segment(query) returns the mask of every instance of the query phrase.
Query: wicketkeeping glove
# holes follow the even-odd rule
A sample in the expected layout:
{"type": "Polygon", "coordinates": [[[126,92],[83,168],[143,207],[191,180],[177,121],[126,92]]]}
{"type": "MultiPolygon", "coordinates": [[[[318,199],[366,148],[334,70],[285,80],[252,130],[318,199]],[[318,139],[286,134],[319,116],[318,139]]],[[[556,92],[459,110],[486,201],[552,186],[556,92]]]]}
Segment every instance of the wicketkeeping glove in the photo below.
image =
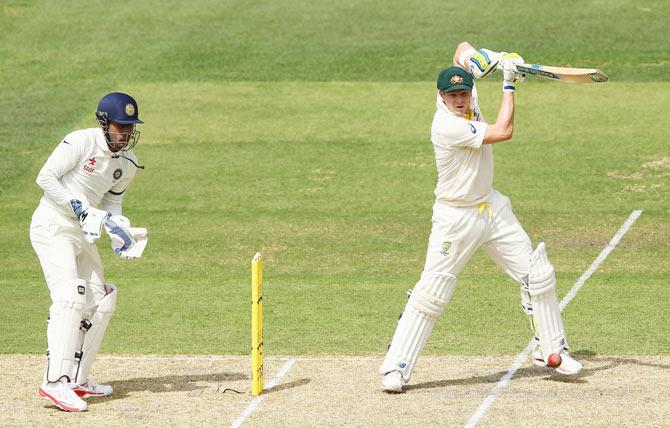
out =
{"type": "Polygon", "coordinates": [[[105,228],[111,239],[111,244],[112,248],[119,257],[126,259],[140,258],[148,242],[147,232],[146,228],[138,228],[130,226],[130,222],[125,216],[111,216],[105,223],[105,228]]]}
{"type": "Polygon", "coordinates": [[[74,213],[77,217],[85,239],[88,243],[92,244],[100,238],[103,224],[111,215],[109,212],[92,207],[84,207],[81,201],[77,199],[70,200],[70,205],[74,213]]]}

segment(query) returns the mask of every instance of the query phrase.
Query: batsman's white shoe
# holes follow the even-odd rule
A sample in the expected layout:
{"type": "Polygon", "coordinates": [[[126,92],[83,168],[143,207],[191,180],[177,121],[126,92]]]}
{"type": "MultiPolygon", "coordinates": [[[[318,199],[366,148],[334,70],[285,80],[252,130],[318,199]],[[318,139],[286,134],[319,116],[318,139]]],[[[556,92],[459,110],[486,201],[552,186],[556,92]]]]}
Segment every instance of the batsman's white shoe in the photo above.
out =
{"type": "Polygon", "coordinates": [[[93,397],[102,397],[109,396],[113,393],[113,388],[109,385],[102,384],[98,384],[95,380],[89,378],[85,383],[81,384],[72,384],[72,389],[76,394],[78,396],[82,398],[93,397]]]}
{"type": "Polygon", "coordinates": [[[532,352],[532,356],[533,362],[536,366],[542,367],[546,367],[547,365],[545,361],[544,360],[542,353],[539,348],[534,348],[536,349],[532,352]]]}
{"type": "Polygon", "coordinates": [[[583,367],[581,363],[571,357],[567,351],[564,350],[560,352],[561,360],[561,364],[554,370],[558,373],[565,375],[574,375],[580,372],[583,367]]]}
{"type": "Polygon", "coordinates": [[[60,382],[45,382],[39,389],[39,394],[46,399],[52,402],[59,408],[65,411],[81,412],[87,410],[87,404],[74,392],[70,383],[60,382]]]}
{"type": "MultiPolygon", "coordinates": [[[[574,375],[580,372],[583,366],[578,361],[571,357],[569,353],[565,350],[560,352],[561,360],[561,364],[554,370],[558,373],[565,375],[574,375]]],[[[532,354],[533,363],[537,366],[542,367],[547,367],[547,363],[543,359],[542,353],[539,348],[536,348],[532,354]]]]}
{"type": "Polygon", "coordinates": [[[405,383],[403,379],[402,374],[398,371],[392,371],[385,374],[381,382],[381,387],[384,392],[394,393],[398,393],[402,392],[402,388],[405,383]]]}

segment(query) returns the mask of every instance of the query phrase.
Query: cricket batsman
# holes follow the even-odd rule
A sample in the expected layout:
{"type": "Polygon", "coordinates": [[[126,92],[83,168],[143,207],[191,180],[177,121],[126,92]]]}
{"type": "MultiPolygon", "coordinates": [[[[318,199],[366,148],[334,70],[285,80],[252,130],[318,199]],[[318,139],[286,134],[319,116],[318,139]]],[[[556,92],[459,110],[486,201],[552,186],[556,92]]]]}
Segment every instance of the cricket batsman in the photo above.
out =
{"type": "Polygon", "coordinates": [[[437,79],[437,103],[431,131],[438,175],[433,208],[432,225],[424,269],[418,282],[411,292],[380,370],[382,391],[402,392],[403,385],[409,381],[416,362],[431,333],[437,319],[448,303],[455,287],[458,274],[476,250],[480,247],[520,285],[521,305],[530,320],[536,343],[533,353],[534,364],[542,366],[553,365],[558,373],[574,376],[583,366],[570,356],[556,293],[556,277],[543,242],[533,249],[531,241],[513,212],[509,198],[492,188],[493,170],[493,144],[510,140],[513,133],[516,84],[525,77],[516,71],[516,65],[525,63],[517,53],[496,52],[486,49],[476,50],[466,41],[456,48],[452,66],[441,71],[437,79]],[[496,121],[491,124],[486,123],[478,104],[478,95],[473,80],[491,75],[497,68],[503,71],[502,99],[496,121]]]}
{"type": "Polygon", "coordinates": [[[139,133],[134,127],[142,122],[138,117],[138,105],[132,97],[123,93],[109,93],[100,100],[96,113],[98,127],[74,131],[66,136],[56,147],[38,174],[36,182],[45,191],[30,224],[30,238],[42,268],[52,302],[49,311],[47,334],[47,365],[39,394],[64,411],[86,411],[87,403],[81,398],[112,395],[112,389],[109,385],[97,384],[90,376],[90,371],[115,308],[118,291],[116,286],[105,282],[103,268],[96,244],[104,227],[111,239],[113,250],[121,257],[127,259],[140,258],[147,243],[147,229],[131,227],[128,219],[122,216],[122,199],[139,166],[132,149],[138,143],[139,133]]]}

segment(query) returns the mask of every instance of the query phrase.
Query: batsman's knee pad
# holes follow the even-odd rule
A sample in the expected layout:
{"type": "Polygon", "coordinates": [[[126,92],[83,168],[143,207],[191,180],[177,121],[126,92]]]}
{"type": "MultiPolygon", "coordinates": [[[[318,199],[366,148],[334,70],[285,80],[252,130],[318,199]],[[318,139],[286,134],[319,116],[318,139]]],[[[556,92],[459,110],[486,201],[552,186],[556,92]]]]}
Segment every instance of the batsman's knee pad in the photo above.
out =
{"type": "Polygon", "coordinates": [[[528,279],[527,290],[531,296],[542,295],[548,293],[555,292],[555,286],[556,282],[555,273],[553,266],[548,259],[548,257],[544,243],[542,241],[531,255],[528,279]]]}
{"type": "Polygon", "coordinates": [[[86,281],[77,279],[69,287],[62,287],[52,293],[53,301],[50,307],[47,331],[48,351],[48,365],[46,373],[46,380],[53,383],[66,375],[70,381],[79,337],[79,329],[86,300],[87,286],[86,281]]]}
{"type": "Polygon", "coordinates": [[[81,346],[76,355],[76,360],[77,364],[73,367],[72,379],[77,383],[83,383],[87,381],[93,363],[101,346],[106,330],[115,310],[118,292],[116,285],[110,284],[106,286],[107,294],[99,301],[96,309],[93,313],[89,320],[82,320],[80,331],[80,340],[81,346]]]}
{"type": "Polygon", "coordinates": [[[430,274],[418,282],[411,294],[407,305],[412,305],[417,311],[436,318],[441,314],[448,303],[455,287],[456,279],[453,275],[447,274],[430,274]]]}
{"type": "Polygon", "coordinates": [[[539,339],[545,362],[550,354],[559,352],[567,347],[561,314],[556,292],[556,281],[554,269],[548,259],[544,243],[540,243],[531,256],[528,281],[525,287],[530,297],[532,318],[532,322],[536,335],[539,339]]]}
{"type": "Polygon", "coordinates": [[[404,311],[400,318],[393,338],[385,359],[379,370],[382,375],[391,371],[399,371],[406,382],[410,380],[411,373],[421,351],[429,338],[438,316],[442,313],[450,298],[456,283],[456,279],[453,275],[434,274],[421,279],[412,292],[409,298],[404,311]]]}

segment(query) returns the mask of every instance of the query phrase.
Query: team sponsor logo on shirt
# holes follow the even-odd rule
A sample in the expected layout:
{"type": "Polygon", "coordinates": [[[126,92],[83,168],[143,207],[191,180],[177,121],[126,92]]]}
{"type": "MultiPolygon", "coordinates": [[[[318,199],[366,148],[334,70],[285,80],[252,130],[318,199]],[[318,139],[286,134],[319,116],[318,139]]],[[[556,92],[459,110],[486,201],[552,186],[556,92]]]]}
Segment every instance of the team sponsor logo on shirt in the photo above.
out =
{"type": "Polygon", "coordinates": [[[442,243],[442,249],[441,254],[445,255],[446,257],[449,253],[449,251],[452,245],[452,242],[448,241],[446,241],[442,243]]]}
{"type": "Polygon", "coordinates": [[[470,124],[468,124],[470,127],[472,133],[475,134],[476,132],[476,127],[475,129],[474,125],[470,124]]]}
{"type": "Polygon", "coordinates": [[[119,180],[123,174],[122,169],[118,168],[113,172],[113,176],[114,180],[119,180]]]}
{"type": "Polygon", "coordinates": [[[84,164],[82,166],[83,170],[87,171],[85,172],[93,173],[95,170],[94,166],[95,166],[96,161],[95,157],[93,157],[84,162],[84,164]]]}

